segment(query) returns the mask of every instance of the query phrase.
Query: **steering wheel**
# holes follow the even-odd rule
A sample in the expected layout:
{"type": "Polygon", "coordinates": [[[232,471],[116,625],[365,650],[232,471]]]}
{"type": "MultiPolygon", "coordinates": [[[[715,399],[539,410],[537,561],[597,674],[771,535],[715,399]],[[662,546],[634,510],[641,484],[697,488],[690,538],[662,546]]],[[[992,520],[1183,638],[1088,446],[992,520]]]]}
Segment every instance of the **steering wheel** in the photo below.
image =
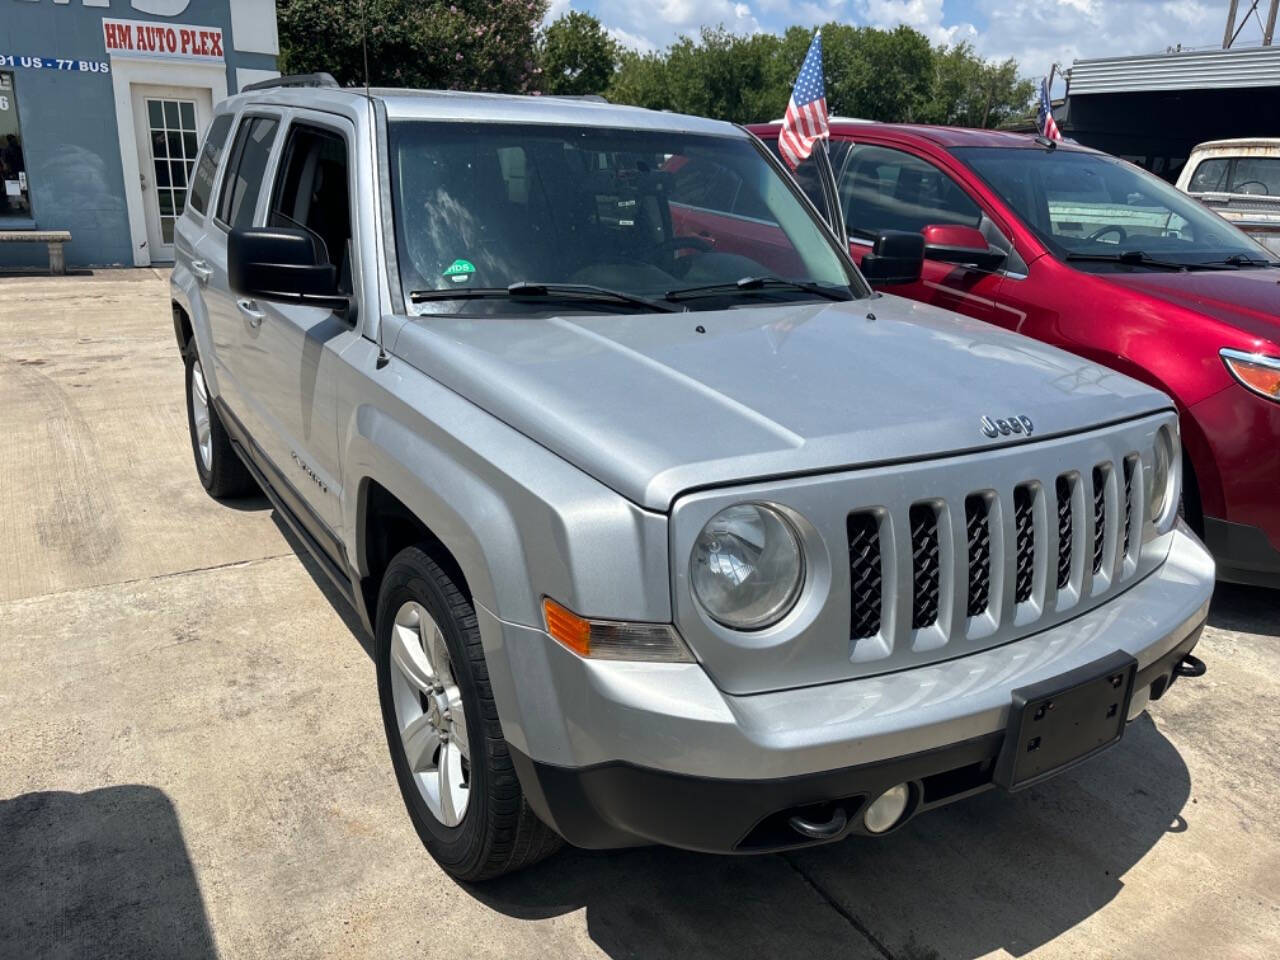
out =
{"type": "Polygon", "coordinates": [[[1089,241],[1095,241],[1109,233],[1114,233],[1118,234],[1118,238],[1117,243],[1122,242],[1127,238],[1127,231],[1121,225],[1107,225],[1096,230],[1086,238],[1089,241]]]}
{"type": "Polygon", "coordinates": [[[684,249],[691,249],[704,253],[714,251],[714,243],[702,237],[690,235],[682,235],[669,238],[652,247],[655,253],[671,253],[684,249]]]}
{"type": "MultiPolygon", "coordinates": [[[[1262,188],[1262,195],[1269,195],[1269,189],[1266,183],[1259,180],[1249,180],[1236,184],[1232,184],[1233,188],[1240,188],[1250,185],[1256,185],[1262,188]]],[[[1233,192],[1244,192],[1239,190],[1233,189],[1233,192]]]]}

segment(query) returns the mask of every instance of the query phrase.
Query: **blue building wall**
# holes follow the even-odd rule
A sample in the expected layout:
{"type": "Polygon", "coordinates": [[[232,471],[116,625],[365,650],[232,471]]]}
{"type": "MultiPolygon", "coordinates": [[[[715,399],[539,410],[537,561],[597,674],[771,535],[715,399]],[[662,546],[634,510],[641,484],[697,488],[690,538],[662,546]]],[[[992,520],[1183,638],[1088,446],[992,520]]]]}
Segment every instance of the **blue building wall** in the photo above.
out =
{"type": "MultiPolygon", "coordinates": [[[[74,239],[64,249],[68,266],[130,265],[134,262],[125,196],[112,77],[106,72],[24,68],[20,58],[57,58],[99,64],[111,61],[104,47],[102,20],[108,18],[221,27],[229,93],[236,92],[235,68],[276,69],[274,55],[236,53],[228,0],[190,0],[176,17],[154,16],[132,6],[133,0],[109,0],[109,6],[85,6],[82,0],[54,4],[53,0],[0,0],[0,56],[7,58],[0,68],[13,73],[32,211],[30,220],[0,216],[0,229],[67,229],[74,239]],[[10,55],[19,65],[7,66],[10,55]]],[[[0,244],[0,267],[46,265],[48,253],[42,244],[0,244]]],[[[119,119],[132,130],[132,116],[119,119]]],[[[181,1],[168,6],[181,9],[181,1]]]]}

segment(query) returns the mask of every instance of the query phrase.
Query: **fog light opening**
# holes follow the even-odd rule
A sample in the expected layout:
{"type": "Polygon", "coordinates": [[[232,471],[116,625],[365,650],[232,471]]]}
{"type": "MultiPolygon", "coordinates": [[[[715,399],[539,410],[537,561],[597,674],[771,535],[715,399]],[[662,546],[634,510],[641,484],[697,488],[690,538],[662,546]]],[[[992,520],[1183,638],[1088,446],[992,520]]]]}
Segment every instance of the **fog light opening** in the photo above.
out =
{"type": "Polygon", "coordinates": [[[888,789],[868,805],[863,816],[863,823],[868,832],[875,834],[885,833],[900,822],[907,809],[910,797],[910,789],[908,783],[901,783],[888,789]]]}

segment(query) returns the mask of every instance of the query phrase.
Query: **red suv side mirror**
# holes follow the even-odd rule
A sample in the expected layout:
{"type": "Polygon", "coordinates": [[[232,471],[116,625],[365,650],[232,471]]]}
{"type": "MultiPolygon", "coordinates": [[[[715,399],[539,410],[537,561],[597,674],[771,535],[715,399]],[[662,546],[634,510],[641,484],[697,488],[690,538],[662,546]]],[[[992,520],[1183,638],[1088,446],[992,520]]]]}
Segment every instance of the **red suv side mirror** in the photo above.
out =
{"type": "Polygon", "coordinates": [[[925,243],[925,257],[930,260],[967,266],[989,271],[997,269],[1008,259],[1006,253],[990,245],[980,230],[974,227],[954,224],[928,225],[921,230],[925,243]]]}

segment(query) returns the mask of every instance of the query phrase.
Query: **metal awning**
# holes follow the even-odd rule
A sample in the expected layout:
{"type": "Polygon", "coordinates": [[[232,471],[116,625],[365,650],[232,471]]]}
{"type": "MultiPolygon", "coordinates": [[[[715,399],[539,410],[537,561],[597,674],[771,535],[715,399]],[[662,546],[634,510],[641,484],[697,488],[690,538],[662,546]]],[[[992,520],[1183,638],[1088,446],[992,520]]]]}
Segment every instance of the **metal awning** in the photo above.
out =
{"type": "Polygon", "coordinates": [[[1075,61],[1068,72],[1069,96],[1139,92],[1152,92],[1197,89],[1216,89],[1280,87],[1280,46],[1191,51],[1075,61]]]}

